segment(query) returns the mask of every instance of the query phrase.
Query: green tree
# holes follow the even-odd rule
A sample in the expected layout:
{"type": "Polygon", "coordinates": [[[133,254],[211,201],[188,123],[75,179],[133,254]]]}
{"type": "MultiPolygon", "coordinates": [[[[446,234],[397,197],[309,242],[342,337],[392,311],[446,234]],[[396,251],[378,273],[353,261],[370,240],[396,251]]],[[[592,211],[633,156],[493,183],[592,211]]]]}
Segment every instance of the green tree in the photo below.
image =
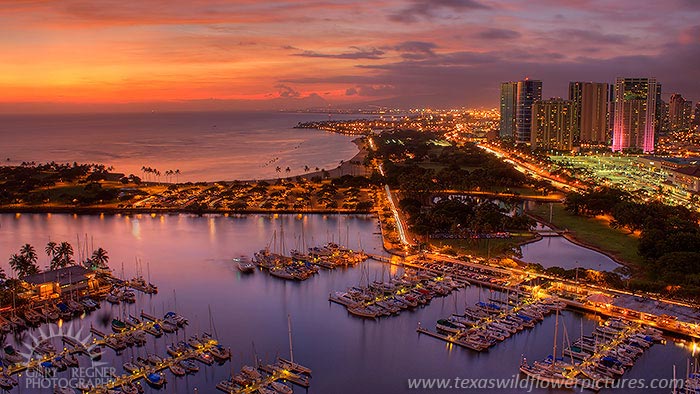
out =
{"type": "Polygon", "coordinates": [[[64,241],[58,246],[56,254],[56,259],[55,263],[56,264],[52,263],[52,269],[61,268],[65,267],[70,264],[74,263],[73,257],[74,251],[72,245],[69,243],[64,241]]]}
{"type": "Polygon", "coordinates": [[[14,254],[10,257],[9,264],[11,268],[15,271],[20,278],[29,275],[35,274],[41,272],[37,264],[37,255],[34,247],[29,244],[24,244],[20,250],[19,254],[14,254]]]}
{"type": "Polygon", "coordinates": [[[107,254],[106,250],[100,247],[101,248],[99,248],[93,252],[91,259],[92,264],[97,267],[101,268],[105,268],[106,267],[109,260],[109,256],[107,254]]]}

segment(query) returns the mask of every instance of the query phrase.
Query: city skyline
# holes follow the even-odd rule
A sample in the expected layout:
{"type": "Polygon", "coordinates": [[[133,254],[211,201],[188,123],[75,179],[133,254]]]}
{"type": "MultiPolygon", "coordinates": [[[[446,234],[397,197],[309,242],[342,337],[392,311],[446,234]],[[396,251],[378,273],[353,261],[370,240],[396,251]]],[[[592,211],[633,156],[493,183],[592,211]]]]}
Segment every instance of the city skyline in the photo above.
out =
{"type": "Polygon", "coordinates": [[[546,0],[524,4],[509,1],[443,0],[435,2],[415,0],[368,3],[333,1],[299,5],[289,1],[264,4],[246,1],[230,2],[168,3],[167,8],[158,2],[124,4],[116,2],[17,2],[0,5],[0,19],[6,32],[0,40],[5,59],[0,68],[0,85],[5,93],[0,101],[1,113],[56,111],[219,109],[288,109],[327,106],[387,105],[397,107],[497,107],[499,82],[527,78],[544,80],[543,97],[566,97],[569,81],[596,81],[612,83],[617,75],[653,76],[664,83],[663,94],[678,93],[697,103],[700,90],[700,75],[694,62],[700,55],[699,3],[685,0],[666,3],[610,2],[574,2],[562,5],[546,0]]]}

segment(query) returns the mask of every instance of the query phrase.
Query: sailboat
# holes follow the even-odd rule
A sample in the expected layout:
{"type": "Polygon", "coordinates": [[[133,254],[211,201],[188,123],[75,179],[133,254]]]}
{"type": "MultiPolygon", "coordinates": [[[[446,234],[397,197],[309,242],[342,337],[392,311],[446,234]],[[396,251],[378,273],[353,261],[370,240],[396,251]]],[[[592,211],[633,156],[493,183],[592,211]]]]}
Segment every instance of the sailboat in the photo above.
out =
{"type": "Polygon", "coordinates": [[[279,357],[278,357],[277,361],[282,367],[291,371],[307,375],[311,375],[312,370],[306,367],[301,365],[294,362],[293,351],[292,335],[291,322],[291,317],[292,316],[288,315],[288,330],[290,353],[290,358],[289,360],[279,357]]]}
{"type": "Polygon", "coordinates": [[[255,265],[251,262],[249,258],[245,256],[241,256],[233,259],[234,263],[236,263],[239,270],[244,273],[253,273],[255,270],[255,265]]]}
{"type": "Polygon", "coordinates": [[[579,380],[573,377],[570,377],[565,374],[566,367],[561,363],[557,364],[557,339],[559,324],[559,312],[557,309],[556,314],[553,349],[551,362],[544,366],[540,364],[530,365],[524,357],[519,368],[520,372],[531,378],[544,382],[557,385],[559,387],[565,387],[572,388],[579,384],[579,380]]]}

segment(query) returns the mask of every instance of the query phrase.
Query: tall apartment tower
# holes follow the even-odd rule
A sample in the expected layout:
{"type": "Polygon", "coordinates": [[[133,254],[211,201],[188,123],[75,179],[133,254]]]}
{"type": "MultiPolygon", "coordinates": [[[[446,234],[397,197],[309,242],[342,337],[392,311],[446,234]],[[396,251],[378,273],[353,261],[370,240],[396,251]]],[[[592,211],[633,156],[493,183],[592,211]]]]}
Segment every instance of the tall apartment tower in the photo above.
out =
{"type": "Polygon", "coordinates": [[[542,82],[539,80],[531,80],[527,79],[517,82],[516,114],[516,132],[515,139],[517,144],[530,144],[531,140],[532,112],[532,104],[536,101],[541,100],[542,96],[542,82]]]}
{"type": "Polygon", "coordinates": [[[582,82],[570,82],[569,87],[569,100],[574,102],[576,114],[576,131],[574,135],[574,145],[579,144],[583,146],[600,145],[606,145],[608,142],[608,93],[609,87],[607,83],[582,82]]]}
{"type": "Polygon", "coordinates": [[[669,102],[669,113],[670,131],[685,131],[689,130],[691,126],[692,106],[692,102],[685,100],[681,94],[675,93],[671,95],[669,102]]]}
{"type": "Polygon", "coordinates": [[[575,147],[574,138],[577,128],[577,104],[573,101],[556,98],[551,98],[553,99],[537,101],[532,105],[532,115],[531,148],[534,150],[540,149],[547,150],[570,151],[575,147]]]}
{"type": "Polygon", "coordinates": [[[515,135],[516,124],[517,82],[501,82],[500,99],[500,121],[499,136],[502,138],[511,138],[515,135]]]}
{"type": "Polygon", "coordinates": [[[655,78],[626,78],[618,77],[615,82],[614,123],[612,147],[613,152],[629,149],[641,150],[648,153],[654,151],[657,98],[657,84],[655,78]]]}

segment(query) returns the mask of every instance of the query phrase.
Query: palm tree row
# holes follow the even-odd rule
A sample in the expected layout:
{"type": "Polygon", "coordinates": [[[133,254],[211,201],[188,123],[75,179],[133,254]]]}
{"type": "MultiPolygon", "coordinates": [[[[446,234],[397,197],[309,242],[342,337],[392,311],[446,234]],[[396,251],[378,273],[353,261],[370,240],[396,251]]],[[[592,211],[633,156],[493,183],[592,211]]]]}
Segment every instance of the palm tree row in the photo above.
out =
{"type": "MultiPolygon", "coordinates": [[[[148,180],[148,174],[152,174],[154,176],[153,180],[157,179],[160,180],[161,173],[160,170],[150,167],[142,166],[141,170],[144,176],[144,179],[148,180]]],[[[176,177],[176,182],[179,182],[179,176],[182,172],[178,169],[173,170],[166,170],[164,174],[166,177],[166,181],[170,181],[173,179],[171,178],[174,174],[176,177]]]]}
{"type": "MultiPolygon", "coordinates": [[[[9,260],[10,267],[16,272],[19,278],[30,275],[42,272],[37,263],[38,256],[34,247],[29,244],[25,244],[20,249],[19,253],[12,254],[9,260]]],[[[74,257],[74,250],[71,244],[64,241],[59,244],[50,240],[47,244],[44,250],[49,259],[49,269],[53,270],[76,264],[74,257]]],[[[100,247],[93,252],[91,257],[85,261],[85,267],[93,269],[98,268],[103,269],[107,268],[107,264],[109,257],[104,249],[100,247]]]]}

